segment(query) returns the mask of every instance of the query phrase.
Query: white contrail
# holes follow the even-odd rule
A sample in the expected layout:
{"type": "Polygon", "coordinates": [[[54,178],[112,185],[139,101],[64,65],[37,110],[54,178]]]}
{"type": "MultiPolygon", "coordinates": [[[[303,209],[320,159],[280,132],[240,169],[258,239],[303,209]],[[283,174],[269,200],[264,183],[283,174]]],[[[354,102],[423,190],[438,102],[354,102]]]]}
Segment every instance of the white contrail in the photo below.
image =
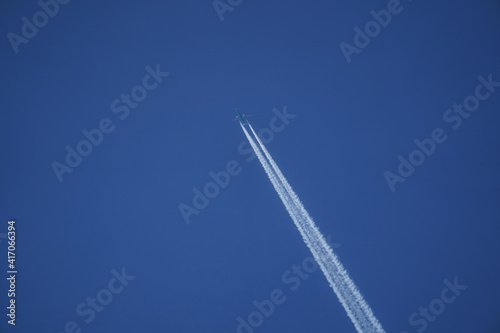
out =
{"type": "Polygon", "coordinates": [[[370,331],[362,330],[360,332],[384,332],[382,327],[359,291],[340,262],[338,258],[328,244],[296,194],[293,190],[273,159],[250,124],[248,124],[260,147],[264,153],[271,166],[285,188],[291,198],[300,211],[303,217],[307,222],[306,230],[310,230],[313,238],[309,241],[317,246],[321,252],[326,255],[325,259],[329,269],[323,272],[331,284],[328,272],[332,270],[340,274],[340,282],[349,292],[351,297],[345,298],[346,304],[339,298],[348,314],[356,326],[356,322],[352,318],[364,318],[369,326],[365,327],[370,331]]]}
{"type": "Polygon", "coordinates": [[[268,160],[265,159],[262,153],[244,127],[242,126],[246,136],[269,177],[291,217],[297,227],[303,238],[323,272],[331,272],[325,275],[331,286],[346,310],[350,318],[354,318],[353,322],[355,326],[360,331],[364,325],[358,323],[363,319],[360,315],[352,311],[346,300],[347,291],[345,286],[339,278],[340,274],[338,266],[330,267],[331,265],[328,261],[328,255],[324,253],[324,248],[315,244],[314,236],[311,231],[311,226],[308,227],[303,216],[300,211],[298,206],[294,203],[289,191],[285,187],[286,183],[280,182],[275,178],[280,176],[276,174],[268,160]]]}
{"type": "Polygon", "coordinates": [[[328,244],[286,179],[273,159],[251,126],[249,126],[258,144],[258,147],[253,139],[244,126],[240,124],[247,138],[288,212],[324,274],[350,318],[358,332],[369,332],[384,333],[384,330],[350,277],[328,244]]]}

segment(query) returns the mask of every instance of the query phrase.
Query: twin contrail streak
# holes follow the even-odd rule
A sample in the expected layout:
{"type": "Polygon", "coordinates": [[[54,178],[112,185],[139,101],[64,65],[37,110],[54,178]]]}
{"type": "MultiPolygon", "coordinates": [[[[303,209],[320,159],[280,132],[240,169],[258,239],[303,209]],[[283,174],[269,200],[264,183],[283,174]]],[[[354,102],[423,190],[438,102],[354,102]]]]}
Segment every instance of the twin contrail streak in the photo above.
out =
{"type": "Polygon", "coordinates": [[[249,142],[262,165],[271,182],[306,244],[309,248],[315,259],[358,332],[369,333],[384,333],[384,330],[367,303],[331,248],[328,244],[311,217],[271,156],[253,129],[251,125],[247,123],[253,135],[250,135],[243,124],[240,124],[249,142]]]}

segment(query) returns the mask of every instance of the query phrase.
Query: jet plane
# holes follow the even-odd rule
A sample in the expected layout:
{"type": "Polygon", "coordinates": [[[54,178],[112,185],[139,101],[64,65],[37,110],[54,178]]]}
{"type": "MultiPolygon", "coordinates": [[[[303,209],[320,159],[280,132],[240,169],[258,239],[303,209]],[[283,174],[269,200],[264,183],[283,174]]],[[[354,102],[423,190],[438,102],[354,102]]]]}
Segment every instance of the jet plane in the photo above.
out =
{"type": "Polygon", "coordinates": [[[235,120],[239,120],[242,125],[247,125],[249,124],[244,114],[242,115],[238,109],[236,109],[237,117],[236,115],[235,120]]]}

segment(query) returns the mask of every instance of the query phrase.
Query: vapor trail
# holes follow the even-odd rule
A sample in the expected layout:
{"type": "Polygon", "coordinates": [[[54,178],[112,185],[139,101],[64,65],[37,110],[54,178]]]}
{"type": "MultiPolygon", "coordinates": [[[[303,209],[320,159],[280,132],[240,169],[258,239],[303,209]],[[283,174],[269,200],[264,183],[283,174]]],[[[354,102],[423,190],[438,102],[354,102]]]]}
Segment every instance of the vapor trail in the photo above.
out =
{"type": "Polygon", "coordinates": [[[240,124],[247,138],[284,205],[299,231],[304,241],[309,248],[314,257],[358,332],[383,333],[385,332],[363,297],[334,253],[315,224],[311,217],[271,156],[249,123],[253,136],[257,140],[258,146],[255,142],[244,126],[240,124]]]}

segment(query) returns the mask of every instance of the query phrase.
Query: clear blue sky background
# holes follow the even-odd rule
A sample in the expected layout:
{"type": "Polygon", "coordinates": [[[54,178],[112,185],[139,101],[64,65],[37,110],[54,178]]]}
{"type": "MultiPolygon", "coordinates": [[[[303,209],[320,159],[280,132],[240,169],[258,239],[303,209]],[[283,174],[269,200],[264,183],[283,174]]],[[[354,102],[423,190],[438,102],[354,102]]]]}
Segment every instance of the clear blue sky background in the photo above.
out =
{"type": "Polygon", "coordinates": [[[425,328],[425,332],[500,332],[500,241],[499,86],[456,131],[442,119],[444,111],[474,93],[480,75],[500,82],[500,3],[496,1],[456,1],[402,0],[402,11],[358,54],[353,54],[349,65],[339,47],[340,42],[353,43],[355,26],[362,28],[372,19],[369,11],[387,9],[387,1],[244,1],[220,20],[210,1],[163,1],[131,2],[70,1],[16,53],[6,35],[10,32],[20,35],[24,16],[31,20],[40,7],[35,1],[6,1],[0,4],[1,142],[0,271],[6,272],[7,220],[17,220],[17,326],[6,324],[7,284],[4,278],[0,284],[0,332],[62,332],[73,320],[83,332],[237,332],[237,316],[247,317],[256,308],[251,302],[269,299],[271,291],[279,288],[286,299],[254,332],[355,332],[354,328],[320,270],[315,270],[294,292],[281,276],[311,255],[258,162],[237,150],[244,137],[238,124],[232,120],[236,106],[249,115],[255,130],[268,129],[277,109],[297,116],[267,146],[324,234],[338,244],[337,253],[387,332],[415,332],[424,325],[411,325],[408,318],[421,307],[436,306],[447,279],[468,287],[425,328]],[[407,158],[416,147],[413,140],[429,138],[434,128],[442,128],[448,137],[404,183],[398,183],[392,193],[383,175],[387,171],[397,173],[399,154],[407,158]],[[187,224],[179,211],[179,204],[193,205],[194,188],[202,190],[211,179],[208,173],[221,171],[234,159],[242,171],[187,224]],[[81,131],[95,129],[103,118],[109,118],[114,128],[71,173],[65,173],[59,182],[51,163],[65,163],[66,145],[75,149],[84,136],[81,131]],[[171,73],[123,120],[111,108],[111,103],[143,82],[147,66],[171,73]],[[79,304],[99,295],[105,301],[113,270],[123,270],[136,277],[92,318],[76,314],[79,304]]]}

